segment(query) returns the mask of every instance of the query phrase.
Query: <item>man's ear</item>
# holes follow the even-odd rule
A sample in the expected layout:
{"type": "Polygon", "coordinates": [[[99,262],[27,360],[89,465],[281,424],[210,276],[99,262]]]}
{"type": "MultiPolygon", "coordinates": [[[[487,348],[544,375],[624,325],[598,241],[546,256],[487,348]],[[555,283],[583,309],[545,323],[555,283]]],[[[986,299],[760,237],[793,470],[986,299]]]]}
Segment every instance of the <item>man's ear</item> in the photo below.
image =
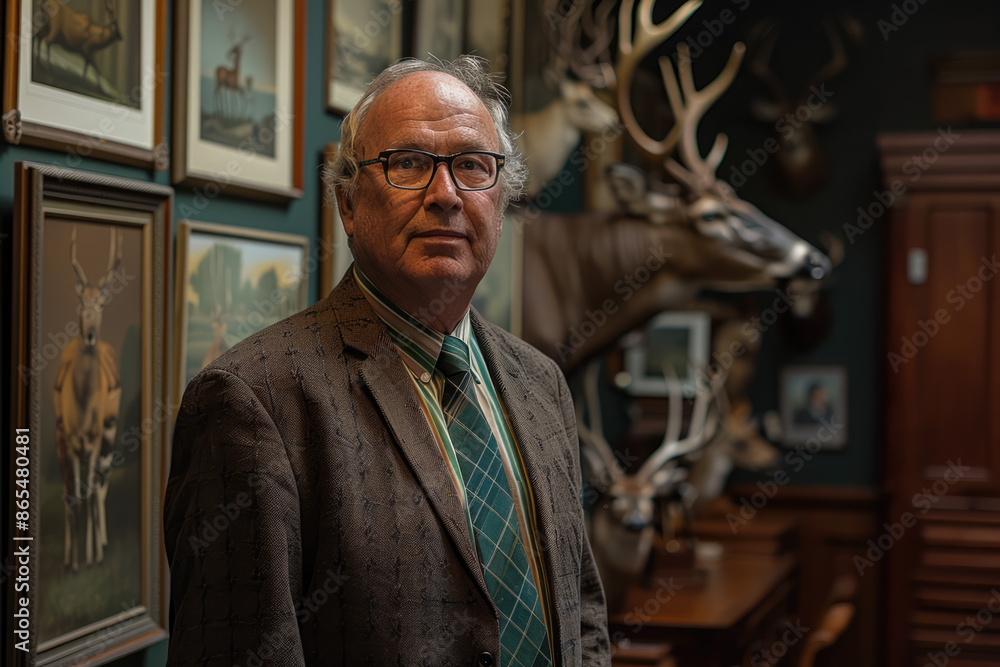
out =
{"type": "Polygon", "coordinates": [[[346,235],[353,238],[354,230],[353,206],[349,198],[347,197],[342,188],[338,187],[335,191],[338,209],[346,235]]]}

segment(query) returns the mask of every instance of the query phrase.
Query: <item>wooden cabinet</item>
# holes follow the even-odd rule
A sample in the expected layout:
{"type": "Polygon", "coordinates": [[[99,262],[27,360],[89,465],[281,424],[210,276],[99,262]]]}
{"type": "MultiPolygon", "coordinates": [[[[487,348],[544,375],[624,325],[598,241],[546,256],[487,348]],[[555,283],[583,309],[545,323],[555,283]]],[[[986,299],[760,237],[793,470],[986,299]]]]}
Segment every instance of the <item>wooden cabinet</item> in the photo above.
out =
{"type": "Polygon", "coordinates": [[[888,667],[909,667],[936,664],[980,666],[1000,664],[1000,474],[1000,132],[964,131],[951,143],[944,142],[945,132],[879,136],[885,190],[896,200],[889,215],[885,353],[886,437],[883,484],[889,500],[882,532],[864,557],[885,566],[887,612],[885,633],[888,667]]]}

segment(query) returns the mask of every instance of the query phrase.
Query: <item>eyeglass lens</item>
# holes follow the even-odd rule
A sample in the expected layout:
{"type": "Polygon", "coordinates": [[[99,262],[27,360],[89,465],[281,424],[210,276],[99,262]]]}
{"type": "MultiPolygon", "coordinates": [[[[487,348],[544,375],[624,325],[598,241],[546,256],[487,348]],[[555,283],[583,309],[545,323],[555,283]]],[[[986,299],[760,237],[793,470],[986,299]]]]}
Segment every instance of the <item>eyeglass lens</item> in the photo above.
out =
{"type": "MultiPolygon", "coordinates": [[[[431,156],[413,152],[400,152],[389,155],[386,172],[392,185],[405,188],[422,188],[428,185],[433,176],[435,164],[431,156]]],[[[489,154],[473,153],[463,153],[456,156],[451,162],[451,175],[457,186],[462,189],[475,189],[491,187],[495,183],[497,172],[497,159],[489,154]]]]}

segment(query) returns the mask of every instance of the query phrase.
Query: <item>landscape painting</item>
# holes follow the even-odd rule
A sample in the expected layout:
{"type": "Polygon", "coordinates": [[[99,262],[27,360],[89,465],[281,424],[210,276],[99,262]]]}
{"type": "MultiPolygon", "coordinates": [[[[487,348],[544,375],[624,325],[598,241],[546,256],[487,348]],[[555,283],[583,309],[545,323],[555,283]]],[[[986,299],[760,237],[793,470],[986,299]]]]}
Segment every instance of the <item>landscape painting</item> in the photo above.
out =
{"type": "Polygon", "coordinates": [[[277,65],[277,1],[261,0],[227,6],[227,12],[218,12],[215,3],[203,2],[201,6],[200,75],[200,139],[270,157],[275,157],[275,140],[277,93],[276,79],[277,65]]]}
{"type": "Polygon", "coordinates": [[[340,113],[345,113],[351,109],[376,75],[400,58],[402,54],[402,4],[397,0],[330,0],[330,42],[328,50],[328,109],[340,113]]]}
{"type": "Polygon", "coordinates": [[[178,242],[178,326],[179,364],[177,388],[180,393],[197,373],[240,341],[268,326],[304,308],[306,304],[308,279],[303,271],[309,241],[304,237],[210,224],[181,221],[178,242]]]}

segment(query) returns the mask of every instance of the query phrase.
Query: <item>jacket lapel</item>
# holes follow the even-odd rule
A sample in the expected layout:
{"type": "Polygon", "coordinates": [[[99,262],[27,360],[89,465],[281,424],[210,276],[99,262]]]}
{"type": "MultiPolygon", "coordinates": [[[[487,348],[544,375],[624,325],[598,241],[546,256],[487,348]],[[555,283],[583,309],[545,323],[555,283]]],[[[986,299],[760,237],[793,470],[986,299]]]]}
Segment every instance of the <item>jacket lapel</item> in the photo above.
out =
{"type": "Polygon", "coordinates": [[[476,554],[471,543],[464,513],[450,475],[416,396],[412,382],[393,344],[386,326],[370,307],[353,278],[353,270],[349,270],[346,279],[330,294],[331,306],[336,314],[339,329],[345,348],[352,348],[363,355],[358,373],[361,382],[371,395],[376,406],[389,427],[392,437],[410,466],[430,503],[456,547],[472,577],[486,598],[490,599],[476,554]]]}
{"type": "MultiPolygon", "coordinates": [[[[530,485],[536,510],[538,535],[543,562],[552,584],[554,576],[564,568],[557,547],[556,522],[549,499],[551,491],[545,471],[560,463],[552,458],[558,455],[558,448],[540,446],[538,431],[531,423],[540,417],[537,413],[539,405],[537,393],[529,389],[525,369],[519,358],[506,342],[487,327],[478,312],[473,309],[471,323],[491,376],[505,407],[530,485]]],[[[553,644],[558,652],[561,645],[561,637],[572,636],[569,628],[563,628],[564,620],[558,609],[558,600],[553,597],[553,644]]]]}

